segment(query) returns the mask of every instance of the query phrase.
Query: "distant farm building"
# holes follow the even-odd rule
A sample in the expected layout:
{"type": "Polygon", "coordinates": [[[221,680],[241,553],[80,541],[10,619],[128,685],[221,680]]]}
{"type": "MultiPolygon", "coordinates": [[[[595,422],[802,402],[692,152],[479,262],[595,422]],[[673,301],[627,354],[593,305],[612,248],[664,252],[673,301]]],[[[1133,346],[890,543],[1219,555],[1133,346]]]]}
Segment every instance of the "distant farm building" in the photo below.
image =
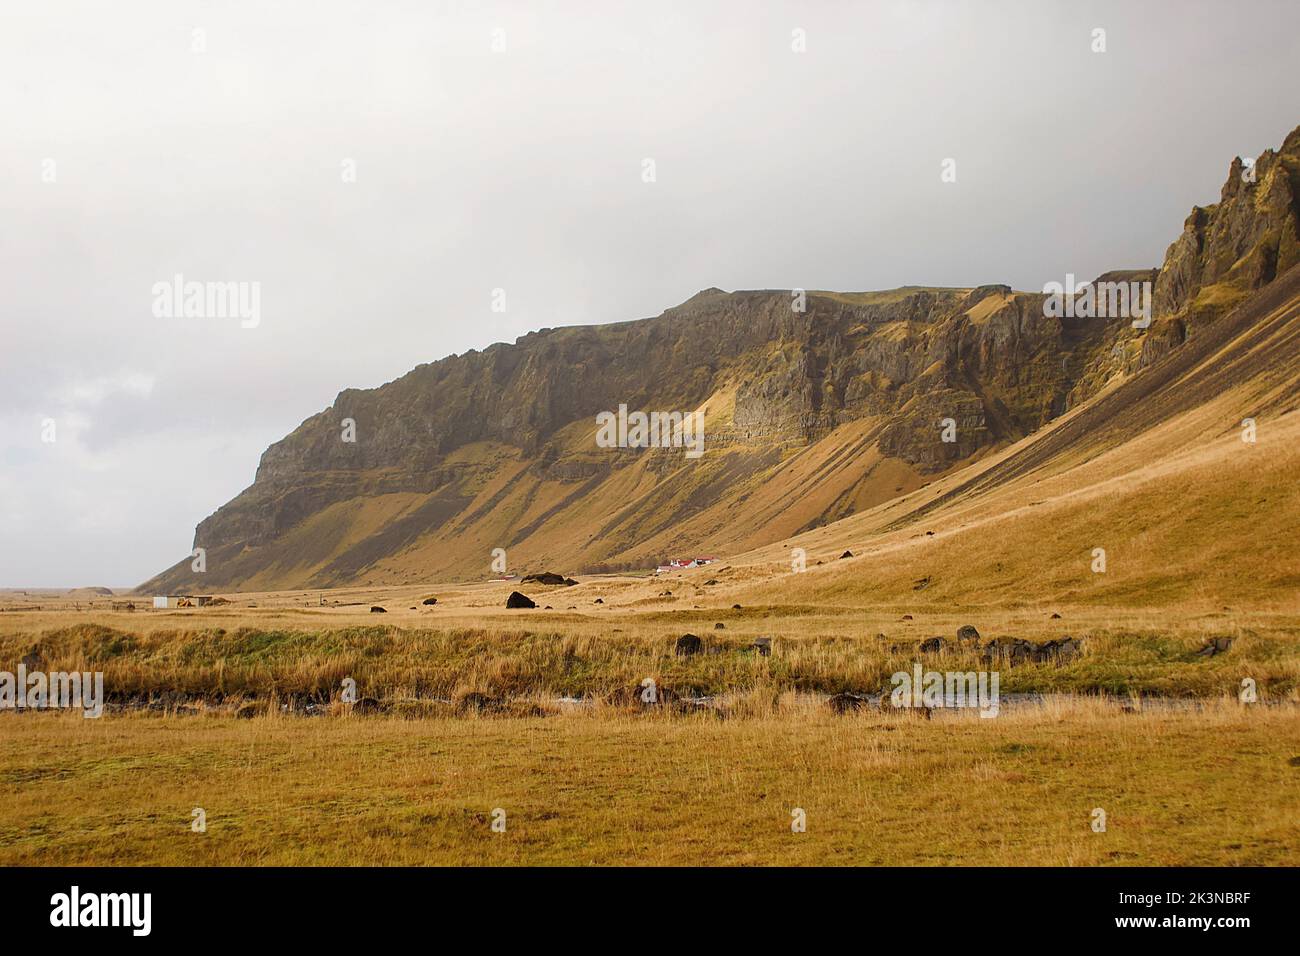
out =
{"type": "Polygon", "coordinates": [[[699,557],[691,559],[675,559],[664,565],[659,565],[655,571],[656,574],[665,573],[677,570],[681,570],[704,566],[715,562],[718,559],[714,557],[699,557]]]}
{"type": "Polygon", "coordinates": [[[153,601],[153,608],[158,609],[200,607],[211,605],[215,599],[209,595],[169,595],[167,596],[154,596],[153,601]]]}

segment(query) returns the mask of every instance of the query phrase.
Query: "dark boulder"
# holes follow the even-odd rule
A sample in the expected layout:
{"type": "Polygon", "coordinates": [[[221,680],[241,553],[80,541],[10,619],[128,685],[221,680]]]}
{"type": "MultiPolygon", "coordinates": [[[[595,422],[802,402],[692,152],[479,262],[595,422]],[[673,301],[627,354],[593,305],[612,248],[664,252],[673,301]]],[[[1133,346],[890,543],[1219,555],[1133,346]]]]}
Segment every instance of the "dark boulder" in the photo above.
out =
{"type": "Polygon", "coordinates": [[[429,606],[436,605],[438,600],[436,597],[428,597],[422,601],[422,605],[429,606]]]}
{"type": "Polygon", "coordinates": [[[854,557],[853,553],[849,550],[845,550],[840,556],[840,559],[845,559],[854,557]]]}
{"type": "Polygon", "coordinates": [[[527,609],[536,608],[536,603],[528,597],[517,591],[513,591],[508,597],[506,603],[506,608],[517,609],[527,609]]]}
{"type": "Polygon", "coordinates": [[[1012,666],[1028,662],[1034,658],[1035,646],[1026,640],[1003,636],[991,640],[981,651],[981,655],[991,663],[1004,663],[1012,666]]]}
{"type": "Polygon", "coordinates": [[[536,583],[540,585],[557,586],[572,586],[578,583],[574,580],[553,572],[541,572],[527,575],[521,579],[521,584],[536,583]]]}
{"type": "Polygon", "coordinates": [[[1055,642],[1056,648],[1054,655],[1058,663],[1068,663],[1079,657],[1082,652],[1082,639],[1069,637],[1067,636],[1055,642]]]}
{"type": "Polygon", "coordinates": [[[370,609],[370,613],[387,613],[385,608],[380,606],[372,606],[370,609]]]}
{"type": "Polygon", "coordinates": [[[978,642],[981,636],[978,631],[973,625],[963,625],[956,631],[956,637],[959,643],[978,642]]]}
{"type": "Polygon", "coordinates": [[[676,656],[690,656],[700,653],[702,649],[702,641],[698,636],[691,634],[685,634],[678,638],[676,642],[674,652],[676,656]]]}
{"type": "Polygon", "coordinates": [[[1225,653],[1230,649],[1233,643],[1233,639],[1229,637],[1215,637],[1207,640],[1206,644],[1202,648],[1196,652],[1198,656],[1212,657],[1218,654],[1225,653]]]}
{"type": "Polygon", "coordinates": [[[1082,646],[1082,641],[1068,636],[1061,639],[1049,641],[1038,645],[1031,651],[1030,658],[1036,662],[1048,662],[1058,664],[1069,663],[1078,657],[1081,652],[1082,646]]]}

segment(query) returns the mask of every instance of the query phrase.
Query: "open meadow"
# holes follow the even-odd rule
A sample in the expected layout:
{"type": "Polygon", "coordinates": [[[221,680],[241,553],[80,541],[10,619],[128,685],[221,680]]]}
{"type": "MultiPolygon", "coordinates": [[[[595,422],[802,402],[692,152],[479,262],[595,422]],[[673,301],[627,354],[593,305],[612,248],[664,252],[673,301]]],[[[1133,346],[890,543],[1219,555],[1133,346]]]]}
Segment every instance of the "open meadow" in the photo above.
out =
{"type": "Polygon", "coordinates": [[[0,599],[0,659],[105,674],[106,711],[98,720],[71,713],[0,712],[0,864],[730,864],[1255,865],[1300,863],[1300,653],[1296,609],[1184,611],[1031,605],[1016,610],[735,605],[706,584],[708,568],[670,580],[598,575],[571,587],[530,588],[539,608],[507,611],[503,597],[519,583],[242,594],[220,607],[115,611],[109,598],[30,593],[0,599]],[[878,710],[872,696],[889,689],[891,674],[914,666],[963,671],[985,668],[976,651],[955,641],[925,653],[920,642],[969,624],[989,638],[1011,633],[1035,643],[1072,635],[1083,639],[1077,658],[1000,666],[1002,707],[994,720],[969,711],[878,710]],[[677,654],[679,636],[700,636],[698,653],[677,654]],[[1226,653],[1202,653],[1214,637],[1232,638],[1226,653]],[[1255,703],[1240,700],[1244,677],[1259,688],[1255,703]],[[640,697],[646,677],[659,689],[654,706],[640,697]],[[766,656],[752,646],[762,635],[773,638],[766,656]],[[857,702],[837,711],[832,695],[857,702]]]}
{"type": "Polygon", "coordinates": [[[350,865],[634,864],[1003,865],[1294,865],[1300,861],[1300,714],[1294,707],[1243,709],[1233,701],[1194,711],[1126,713],[1117,705],[1092,701],[1059,702],[986,721],[972,715],[928,721],[914,717],[844,716],[790,701],[766,715],[724,720],[715,717],[573,713],[555,716],[409,720],[390,717],[251,718],[132,714],[93,721],[70,715],[0,716],[0,864],[350,865]],[[206,832],[192,831],[195,808],[205,814],[206,832]],[[806,830],[794,833],[792,813],[805,812],[806,830]],[[1099,808],[1105,815],[1105,832],[1093,830],[1099,808]]]}

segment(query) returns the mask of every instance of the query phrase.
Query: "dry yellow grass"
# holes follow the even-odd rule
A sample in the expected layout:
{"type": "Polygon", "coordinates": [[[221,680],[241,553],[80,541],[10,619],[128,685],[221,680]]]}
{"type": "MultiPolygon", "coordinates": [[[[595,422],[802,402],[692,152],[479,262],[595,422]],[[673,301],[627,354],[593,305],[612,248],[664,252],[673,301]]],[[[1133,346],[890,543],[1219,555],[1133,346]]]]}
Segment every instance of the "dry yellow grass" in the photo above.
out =
{"type": "MultiPolygon", "coordinates": [[[[408,610],[422,592],[370,592],[370,598],[395,609],[386,615],[369,614],[369,604],[339,608],[294,607],[288,594],[274,607],[263,594],[248,607],[128,613],[70,608],[0,614],[0,667],[12,667],[25,655],[36,654],[47,670],[103,670],[107,692],[116,699],[174,693],[187,697],[337,697],[344,677],[356,680],[360,694],[387,700],[450,698],[467,691],[545,702],[560,696],[604,697],[649,678],[687,695],[871,692],[880,690],[896,670],[911,670],[920,641],[974,623],[985,639],[1012,635],[1039,643],[1069,635],[1084,639],[1083,656],[1061,667],[1048,663],[1000,667],[1002,692],[1054,692],[1199,696],[1234,695],[1249,677],[1266,699],[1291,698],[1300,686],[1300,609],[1171,609],[1032,604],[1016,609],[912,605],[820,608],[811,604],[732,606],[713,589],[627,579],[598,579],[579,587],[534,590],[535,596],[578,611],[507,611],[502,605],[511,583],[444,591],[436,610],[408,610]],[[685,632],[701,636],[707,653],[676,657],[674,643],[685,632]],[[1232,651],[1207,658],[1196,653],[1213,637],[1232,637],[1232,651]],[[773,654],[764,658],[748,649],[757,636],[772,636],[773,654]]],[[[926,655],[927,666],[966,670],[987,668],[973,651],[926,655]]]]}
{"type": "Polygon", "coordinates": [[[1215,704],[1200,712],[1123,714],[1116,706],[1084,701],[979,718],[832,717],[787,699],[769,714],[736,721],[573,714],[547,719],[444,720],[124,717],[90,721],[67,715],[0,715],[0,864],[734,864],[1171,865],[1300,863],[1300,712],[1215,704]],[[194,807],[206,811],[207,833],[190,832],[194,807]],[[807,832],[791,832],[792,809],[806,810],[807,832]],[[1106,833],[1090,828],[1095,807],[1107,812],[1106,833]],[[492,812],[505,810],[506,832],[491,831],[492,812]]]}

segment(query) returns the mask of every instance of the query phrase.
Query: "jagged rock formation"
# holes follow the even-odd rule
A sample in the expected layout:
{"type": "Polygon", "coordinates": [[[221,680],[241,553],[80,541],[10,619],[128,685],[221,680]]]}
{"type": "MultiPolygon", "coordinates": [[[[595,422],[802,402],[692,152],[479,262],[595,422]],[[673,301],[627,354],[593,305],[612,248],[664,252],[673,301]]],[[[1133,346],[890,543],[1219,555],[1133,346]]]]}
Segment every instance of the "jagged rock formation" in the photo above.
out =
{"type": "Polygon", "coordinates": [[[1267,150],[1249,167],[1239,157],[1233,160],[1218,204],[1194,208],[1184,224],[1183,234],[1170,246],[1156,282],[1155,309],[1157,316],[1185,314],[1192,319],[1213,317],[1247,293],[1263,286],[1300,261],[1300,127],[1288,136],[1279,151],[1267,150]]]}
{"type": "Polygon", "coordinates": [[[1170,246],[1155,283],[1154,310],[1157,321],[1142,342],[1141,365],[1159,361],[1197,329],[1230,311],[1250,294],[1300,262],[1300,127],[1287,136],[1279,151],[1267,150],[1249,166],[1239,157],[1233,160],[1218,203],[1207,207],[1194,207],[1184,224],[1183,233],[1170,246]]]}
{"type": "Polygon", "coordinates": [[[608,325],[539,330],[516,341],[423,365],[379,389],[342,391],[333,404],[265,451],[252,486],[198,525],[194,544],[207,550],[207,573],[194,575],[187,558],[142,588],[276,588],[485,576],[492,548],[507,548],[512,566],[563,566],[576,572],[645,566],[664,556],[754,547],[833,521],[918,487],[930,478],[1032,432],[1100,390],[1109,381],[1158,361],[1196,328],[1297,261],[1300,129],[1256,161],[1254,183],[1243,182],[1241,162],[1234,162],[1220,204],[1195,211],[1159,269],[1100,277],[1154,282],[1157,321],[1147,330],[1133,330],[1129,318],[1055,318],[1046,314],[1043,295],[992,284],[974,289],[908,288],[872,293],[807,292],[802,312],[790,291],[705,292],[655,318],[608,325]],[[624,404],[632,410],[705,413],[705,453],[692,461],[678,448],[605,448],[597,446],[595,416],[624,404]],[[345,419],[355,422],[355,441],[345,441],[345,419]]]}

